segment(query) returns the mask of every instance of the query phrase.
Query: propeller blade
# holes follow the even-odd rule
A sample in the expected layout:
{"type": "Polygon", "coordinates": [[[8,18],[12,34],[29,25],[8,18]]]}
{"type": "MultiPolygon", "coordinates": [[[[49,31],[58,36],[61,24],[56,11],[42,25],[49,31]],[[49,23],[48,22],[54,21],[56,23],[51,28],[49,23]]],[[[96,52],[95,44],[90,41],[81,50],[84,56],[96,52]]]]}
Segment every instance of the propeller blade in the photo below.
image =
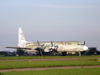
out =
{"type": "Polygon", "coordinates": [[[53,44],[51,40],[51,45],[53,48],[53,44]]]}
{"type": "Polygon", "coordinates": [[[58,45],[57,45],[53,47],[58,47],[58,45]]]}
{"type": "Polygon", "coordinates": [[[53,49],[51,48],[47,49],[49,50],[53,49]]]}
{"type": "Polygon", "coordinates": [[[39,41],[37,39],[37,43],[39,47],[39,41]]]}
{"type": "Polygon", "coordinates": [[[45,45],[44,50],[46,47],[45,45]]]}
{"type": "Polygon", "coordinates": [[[35,48],[35,50],[38,50],[38,48],[35,48]]]}
{"type": "Polygon", "coordinates": [[[43,44],[40,46],[43,47],[45,45],[43,44]]]}
{"type": "Polygon", "coordinates": [[[54,46],[55,49],[57,50],[58,49],[58,45],[54,46]]]}
{"type": "Polygon", "coordinates": [[[42,50],[40,48],[40,54],[42,54],[42,50]]]}
{"type": "Polygon", "coordinates": [[[55,55],[55,50],[53,50],[53,55],[55,55]]]}

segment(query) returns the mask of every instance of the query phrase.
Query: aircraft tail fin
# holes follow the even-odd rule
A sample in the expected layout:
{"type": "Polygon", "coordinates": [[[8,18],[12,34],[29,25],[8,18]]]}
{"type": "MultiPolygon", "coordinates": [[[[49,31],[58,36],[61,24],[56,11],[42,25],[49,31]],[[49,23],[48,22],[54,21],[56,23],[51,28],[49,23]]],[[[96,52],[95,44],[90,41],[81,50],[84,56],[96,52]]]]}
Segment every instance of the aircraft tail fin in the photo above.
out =
{"type": "Polygon", "coordinates": [[[18,46],[23,47],[25,47],[26,41],[24,35],[22,31],[22,30],[21,26],[18,31],[18,46]]]}

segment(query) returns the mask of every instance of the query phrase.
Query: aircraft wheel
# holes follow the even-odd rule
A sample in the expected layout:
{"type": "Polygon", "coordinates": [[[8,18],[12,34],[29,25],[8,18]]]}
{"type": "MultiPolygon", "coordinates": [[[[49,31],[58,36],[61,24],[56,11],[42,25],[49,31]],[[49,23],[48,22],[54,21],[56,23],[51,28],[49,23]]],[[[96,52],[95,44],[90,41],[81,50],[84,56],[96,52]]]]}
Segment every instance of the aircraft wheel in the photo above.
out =
{"type": "Polygon", "coordinates": [[[66,56],[66,52],[62,52],[62,56],[66,56]]]}

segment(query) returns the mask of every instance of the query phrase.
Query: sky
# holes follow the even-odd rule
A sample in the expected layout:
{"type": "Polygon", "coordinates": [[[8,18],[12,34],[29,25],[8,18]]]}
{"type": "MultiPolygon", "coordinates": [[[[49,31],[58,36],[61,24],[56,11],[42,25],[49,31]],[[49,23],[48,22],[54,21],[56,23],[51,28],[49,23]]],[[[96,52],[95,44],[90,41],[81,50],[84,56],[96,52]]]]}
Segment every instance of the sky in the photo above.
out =
{"type": "Polygon", "coordinates": [[[17,46],[18,44],[18,28],[21,27],[22,27],[25,38],[27,41],[31,41],[36,42],[38,39],[41,43],[41,41],[78,41],[82,42],[86,41],[86,45],[89,47],[97,47],[98,50],[100,50],[100,0],[0,0],[0,49],[1,51],[5,51],[9,50],[13,51],[13,49],[7,49],[2,47],[7,46],[17,46]]]}

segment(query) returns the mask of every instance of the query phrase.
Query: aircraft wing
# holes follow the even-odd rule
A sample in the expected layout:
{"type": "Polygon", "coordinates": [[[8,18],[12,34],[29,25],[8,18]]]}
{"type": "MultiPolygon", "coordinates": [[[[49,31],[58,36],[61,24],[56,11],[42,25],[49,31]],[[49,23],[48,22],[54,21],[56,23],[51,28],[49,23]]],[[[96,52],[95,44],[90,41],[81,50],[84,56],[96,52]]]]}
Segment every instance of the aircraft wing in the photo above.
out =
{"type": "Polygon", "coordinates": [[[3,48],[8,48],[19,49],[27,49],[31,50],[31,48],[23,47],[5,47],[3,48]]]}

